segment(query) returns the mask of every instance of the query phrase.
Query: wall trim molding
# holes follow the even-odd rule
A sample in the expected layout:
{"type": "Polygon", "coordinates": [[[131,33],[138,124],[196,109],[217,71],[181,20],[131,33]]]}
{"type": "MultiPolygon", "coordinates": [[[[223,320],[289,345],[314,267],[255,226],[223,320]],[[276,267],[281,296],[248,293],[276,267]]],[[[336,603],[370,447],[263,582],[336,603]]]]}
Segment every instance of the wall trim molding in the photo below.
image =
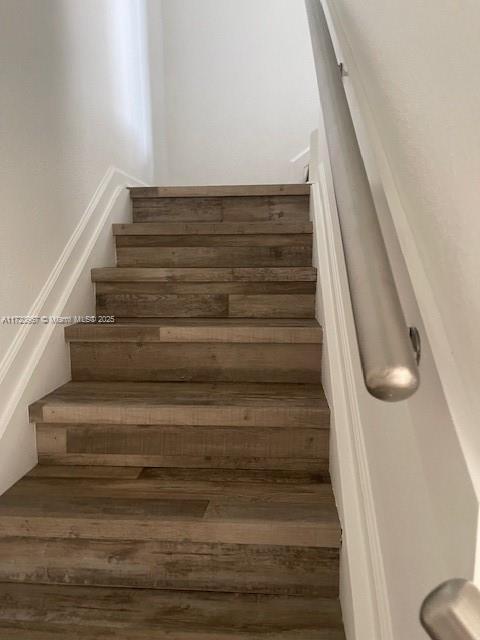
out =
{"type": "MultiPolygon", "coordinates": [[[[87,261],[103,228],[109,217],[121,192],[128,186],[147,186],[144,182],[133,177],[115,166],[110,166],[101,180],[78,223],[32,305],[26,315],[33,316],[60,316],[87,261]]],[[[20,325],[10,346],[0,363],[0,394],[5,400],[0,416],[0,438],[2,437],[29,381],[44,351],[56,325],[50,324],[41,325],[20,325]]]]}
{"type": "Polygon", "coordinates": [[[290,163],[294,164],[300,161],[304,161],[307,165],[310,155],[310,147],[308,146],[293,157],[290,159],[290,163]]]}
{"type": "Polygon", "coordinates": [[[312,142],[312,212],[318,267],[321,274],[322,322],[325,331],[326,353],[324,384],[332,412],[332,480],[344,533],[343,544],[345,553],[342,560],[347,566],[343,579],[348,581],[348,589],[340,588],[346,633],[349,640],[394,640],[381,546],[363,430],[361,408],[358,393],[359,386],[356,372],[360,371],[348,284],[332,177],[326,158],[326,141],[320,132],[314,132],[312,142]]]}
{"type": "Polygon", "coordinates": [[[308,178],[308,170],[310,155],[310,147],[308,146],[291,158],[290,157],[289,164],[290,178],[292,182],[305,182],[308,178]]]}

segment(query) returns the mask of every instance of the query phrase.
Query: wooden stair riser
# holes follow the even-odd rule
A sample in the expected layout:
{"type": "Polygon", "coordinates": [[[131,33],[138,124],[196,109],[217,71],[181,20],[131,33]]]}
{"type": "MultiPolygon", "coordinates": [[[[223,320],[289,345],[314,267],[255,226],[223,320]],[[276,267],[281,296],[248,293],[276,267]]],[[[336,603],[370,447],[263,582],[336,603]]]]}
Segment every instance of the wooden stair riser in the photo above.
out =
{"type": "Polygon", "coordinates": [[[259,251],[266,248],[279,249],[290,247],[310,248],[312,244],[312,234],[274,234],[252,235],[241,234],[229,235],[222,234],[212,235],[197,234],[177,235],[155,235],[151,234],[115,235],[116,248],[157,248],[161,250],[168,248],[176,248],[180,249],[189,248],[205,249],[212,248],[230,248],[234,251],[248,249],[254,256],[259,251]]]}
{"type": "Polygon", "coordinates": [[[338,597],[338,549],[260,545],[236,545],[157,541],[125,541],[69,539],[3,538],[0,542],[0,580],[4,582],[18,582],[160,589],[310,596],[315,595],[334,598],[338,597]]]}
{"type": "Polygon", "coordinates": [[[249,319],[243,320],[199,319],[165,320],[138,322],[133,323],[97,324],[81,323],[65,327],[65,339],[70,342],[143,343],[172,343],[193,344],[197,343],[224,344],[252,344],[260,345],[277,344],[281,345],[308,344],[321,345],[323,337],[322,330],[314,320],[257,320],[249,319]]]}
{"type": "Polygon", "coordinates": [[[148,408],[115,406],[101,405],[97,406],[86,403],[81,405],[50,407],[31,411],[31,421],[38,423],[45,422],[60,424],[130,424],[186,426],[206,426],[255,427],[264,426],[292,428],[300,427],[309,428],[328,428],[329,419],[324,410],[304,407],[279,407],[205,406],[188,406],[180,405],[148,408]]]}
{"type": "Polygon", "coordinates": [[[255,382],[316,383],[321,383],[321,345],[303,344],[234,344],[166,343],[77,342],[70,345],[72,380],[134,381],[255,382]]]}
{"type": "Polygon", "coordinates": [[[268,221],[277,222],[309,222],[309,195],[292,196],[259,196],[225,197],[172,198],[152,197],[145,198],[137,197],[133,198],[133,222],[264,222],[268,221]]]}
{"type": "Polygon", "coordinates": [[[195,468],[268,469],[308,471],[314,473],[326,472],[328,468],[329,431],[325,429],[301,428],[196,426],[68,424],[37,423],[37,442],[39,459],[42,463],[62,465],[66,464],[195,468]]]}
{"type": "Polygon", "coordinates": [[[240,243],[249,245],[262,244],[260,236],[267,236],[266,244],[271,244],[271,238],[277,239],[273,243],[280,241],[279,235],[289,238],[304,235],[305,239],[301,241],[297,238],[295,242],[306,243],[313,232],[313,226],[311,222],[276,223],[272,222],[223,222],[215,223],[201,222],[197,223],[189,222],[180,222],[140,223],[113,224],[113,232],[115,236],[135,236],[170,237],[175,243],[181,239],[188,240],[207,235],[207,245],[215,237],[227,239],[227,244],[234,242],[236,237],[240,243]],[[242,242],[241,235],[246,238],[242,242]]]}
{"type": "Polygon", "coordinates": [[[286,184],[276,184],[230,185],[158,186],[134,187],[129,188],[131,200],[135,202],[139,198],[155,198],[172,199],[181,197],[184,198],[190,198],[193,203],[199,198],[218,197],[248,197],[309,196],[311,188],[310,184],[304,183],[288,183],[286,184]]]}
{"type": "Polygon", "coordinates": [[[169,284],[177,283],[192,284],[198,283],[219,284],[224,287],[226,283],[244,283],[261,284],[285,282],[294,283],[317,282],[316,269],[310,266],[305,267],[240,267],[206,268],[137,268],[129,267],[125,268],[111,267],[92,269],[92,281],[99,283],[129,282],[142,283],[151,282],[169,284]]]}
{"type": "Polygon", "coordinates": [[[316,284],[312,282],[215,282],[211,283],[193,282],[149,282],[141,281],[121,282],[114,281],[110,282],[96,282],[96,295],[125,294],[152,295],[165,296],[169,295],[188,296],[224,295],[314,295],[316,290],[316,284]]]}
{"type": "Polygon", "coordinates": [[[201,293],[195,294],[186,294],[136,293],[134,285],[131,293],[125,291],[114,293],[98,293],[96,297],[97,316],[114,316],[118,322],[123,318],[145,317],[154,318],[292,318],[313,318],[315,314],[315,295],[306,293],[256,294],[201,293]]]}
{"type": "Polygon", "coordinates": [[[119,282],[97,282],[96,287],[97,295],[136,293],[140,295],[156,295],[160,296],[175,295],[181,296],[228,295],[315,295],[316,286],[315,282],[147,282],[143,281],[119,282]]]}
{"type": "Polygon", "coordinates": [[[297,246],[284,245],[272,246],[142,246],[127,246],[117,247],[117,266],[122,267],[207,268],[218,267],[255,267],[310,266],[312,262],[312,250],[311,243],[297,246]]]}
{"type": "Polygon", "coordinates": [[[118,318],[127,317],[196,318],[314,318],[315,282],[275,282],[154,282],[142,281],[130,282],[97,282],[96,288],[97,310],[98,315],[112,315],[118,318]]]}

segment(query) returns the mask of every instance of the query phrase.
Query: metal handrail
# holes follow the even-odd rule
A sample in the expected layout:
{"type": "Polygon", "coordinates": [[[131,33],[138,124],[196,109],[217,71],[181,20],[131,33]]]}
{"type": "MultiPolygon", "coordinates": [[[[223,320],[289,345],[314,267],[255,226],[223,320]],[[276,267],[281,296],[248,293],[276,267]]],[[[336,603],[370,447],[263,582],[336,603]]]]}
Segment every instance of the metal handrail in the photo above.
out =
{"type": "Polygon", "coordinates": [[[453,579],[444,583],[430,593],[424,601],[420,614],[420,619],[424,628],[433,640],[480,640],[480,591],[473,583],[459,579],[453,579]]]}
{"type": "Polygon", "coordinates": [[[419,371],[390,265],[366,171],[358,143],[339,67],[321,0],[305,0],[310,29],[333,178],[359,350],[365,383],[368,390],[374,397],[387,401],[398,401],[410,397],[419,386],[419,371]]]}

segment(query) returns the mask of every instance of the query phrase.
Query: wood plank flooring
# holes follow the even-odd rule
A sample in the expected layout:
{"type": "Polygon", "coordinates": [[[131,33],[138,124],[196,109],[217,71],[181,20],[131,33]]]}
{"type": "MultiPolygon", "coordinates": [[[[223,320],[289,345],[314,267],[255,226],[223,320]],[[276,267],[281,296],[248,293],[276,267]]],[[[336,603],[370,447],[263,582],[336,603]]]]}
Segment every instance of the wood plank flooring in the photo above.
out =
{"type": "Polygon", "coordinates": [[[312,228],[309,218],[309,185],[131,188],[133,223],[113,225],[118,266],[92,269],[97,312],[106,322],[66,327],[65,337],[70,347],[72,379],[30,406],[30,418],[36,429],[39,464],[0,498],[0,638],[23,640],[155,640],[259,640],[345,640],[338,597],[341,531],[329,475],[329,410],[321,384],[322,331],[315,319],[316,272],[312,267],[312,228]]]}
{"type": "Polygon", "coordinates": [[[288,194],[228,196],[222,195],[191,196],[192,191],[176,191],[176,195],[166,195],[164,190],[152,192],[143,192],[137,193],[132,190],[133,202],[133,223],[148,222],[247,222],[253,223],[264,222],[280,222],[309,223],[309,194],[288,194]],[[191,197],[196,197],[193,206],[191,197]]]}
{"type": "Polygon", "coordinates": [[[295,637],[304,640],[344,640],[339,605],[335,600],[310,597],[283,597],[263,595],[186,592],[78,587],[61,587],[54,585],[23,585],[2,583],[0,587],[0,636],[6,639],[50,640],[54,638],[69,640],[161,640],[237,640],[251,637],[272,640],[290,640],[295,637]]]}
{"type": "Polygon", "coordinates": [[[337,548],[339,544],[339,525],[331,487],[328,483],[309,482],[301,483],[272,483],[266,473],[262,482],[234,482],[227,471],[225,480],[222,469],[216,478],[198,479],[196,470],[192,470],[188,480],[148,473],[150,469],[143,469],[136,478],[106,477],[80,477],[74,466],[69,477],[32,475],[25,477],[0,498],[0,535],[7,537],[19,532],[26,537],[42,538],[49,537],[114,539],[119,540],[155,540],[161,538],[168,540],[233,544],[262,544],[337,548]]]}
{"type": "Polygon", "coordinates": [[[65,328],[65,336],[68,342],[109,342],[134,343],[205,343],[280,344],[322,344],[322,329],[315,320],[270,319],[145,319],[145,324],[139,324],[137,318],[128,323],[102,324],[76,324],[65,328]]]}
{"type": "Polygon", "coordinates": [[[105,477],[102,469],[83,468],[59,469],[57,478],[55,468],[39,467],[18,483],[0,499],[0,581],[57,584],[88,584],[98,586],[217,591],[233,591],[302,596],[314,593],[322,597],[335,597],[338,587],[339,524],[330,485],[305,474],[290,477],[286,472],[253,474],[247,472],[182,470],[138,469],[131,475],[105,477]]]}

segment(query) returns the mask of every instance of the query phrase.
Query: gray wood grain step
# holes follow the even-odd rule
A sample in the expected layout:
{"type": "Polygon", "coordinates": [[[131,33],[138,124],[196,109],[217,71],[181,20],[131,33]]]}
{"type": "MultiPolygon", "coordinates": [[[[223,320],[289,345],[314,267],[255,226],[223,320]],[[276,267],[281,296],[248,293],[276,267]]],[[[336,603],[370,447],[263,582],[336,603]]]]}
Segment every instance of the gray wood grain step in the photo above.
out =
{"type": "Polygon", "coordinates": [[[70,345],[72,379],[78,381],[149,381],[166,382],[170,381],[207,382],[250,382],[321,383],[321,365],[322,349],[321,344],[294,344],[196,343],[180,343],[142,342],[138,340],[127,342],[75,342],[70,345]]]}
{"type": "Polygon", "coordinates": [[[282,384],[240,384],[106,382],[70,382],[30,407],[31,420],[37,422],[37,444],[41,463],[65,465],[149,466],[162,467],[287,470],[314,473],[328,472],[329,412],[320,385],[282,384]]]}
{"type": "Polygon", "coordinates": [[[250,469],[296,471],[324,474],[328,472],[329,433],[327,429],[274,427],[163,425],[80,423],[54,423],[36,422],[36,430],[39,461],[43,464],[74,465],[142,466],[202,469],[250,469]]]}
{"type": "Polygon", "coordinates": [[[329,428],[329,410],[321,385],[230,383],[191,383],[69,382],[30,406],[30,419],[34,422],[62,423],[148,424],[207,426],[245,426],[321,428],[329,428]]]}
{"type": "Polygon", "coordinates": [[[310,233],[288,234],[259,234],[255,235],[235,234],[194,234],[169,235],[147,234],[114,235],[117,249],[127,247],[189,247],[204,248],[215,247],[219,248],[235,247],[235,251],[240,250],[236,248],[250,249],[253,255],[259,253],[261,247],[270,247],[276,249],[284,247],[303,247],[312,245],[312,237],[310,233]]]}
{"type": "Polygon", "coordinates": [[[314,318],[315,271],[308,267],[296,268],[266,268],[214,269],[192,268],[188,269],[124,268],[96,270],[92,275],[96,285],[98,315],[113,315],[118,319],[126,317],[135,317],[248,318],[314,318]]]}
{"type": "Polygon", "coordinates": [[[0,588],[0,635],[9,640],[111,640],[237,640],[264,638],[270,640],[289,640],[293,637],[299,640],[344,640],[340,607],[337,600],[311,597],[287,597],[212,593],[204,592],[178,592],[147,590],[96,588],[68,586],[15,584],[1,583],[0,588]]]}
{"type": "Polygon", "coordinates": [[[10,582],[83,585],[151,589],[160,589],[310,596],[314,595],[336,598],[338,594],[338,549],[319,547],[299,547],[243,544],[215,544],[153,540],[144,541],[134,540],[123,541],[74,538],[19,538],[9,537],[0,539],[0,581],[10,582]]]}
{"type": "MultiPolygon", "coordinates": [[[[248,485],[264,484],[270,496],[277,491],[276,485],[293,484],[307,486],[315,486],[320,492],[330,484],[330,478],[329,473],[313,473],[301,471],[271,470],[217,469],[159,468],[137,467],[74,466],[46,465],[37,465],[28,473],[26,477],[45,478],[55,478],[57,483],[58,479],[81,478],[96,478],[104,480],[114,479],[130,480],[140,478],[155,478],[158,483],[157,488],[166,483],[169,488],[188,486],[210,487],[210,491],[227,490],[232,484],[235,491],[239,491],[243,494],[243,486],[248,485]]],[[[315,489],[315,501],[319,500],[317,489],[315,489]]],[[[304,499],[306,494],[302,492],[304,499]]]]}
{"type": "Polygon", "coordinates": [[[315,296],[313,292],[298,290],[298,287],[281,286],[279,291],[259,292],[254,286],[252,291],[244,290],[240,293],[238,289],[231,292],[222,291],[206,293],[200,290],[195,291],[182,289],[176,291],[145,291],[146,287],[135,284],[126,283],[126,287],[98,288],[96,299],[97,316],[112,316],[119,323],[125,318],[224,318],[292,318],[313,319],[315,314],[315,296]]]}
{"type": "Polygon", "coordinates": [[[192,470],[190,479],[173,481],[169,485],[158,475],[141,475],[137,478],[81,478],[76,473],[67,478],[27,476],[0,497],[0,537],[101,539],[106,540],[156,540],[216,544],[284,545],[298,547],[318,547],[339,548],[340,528],[331,486],[326,484],[273,484],[196,481],[196,471],[192,470]]]}
{"type": "Polygon", "coordinates": [[[306,183],[289,183],[291,184],[265,185],[234,185],[190,186],[142,187],[133,187],[129,188],[130,195],[132,199],[151,197],[175,198],[180,197],[190,197],[194,198],[203,197],[233,197],[256,196],[277,196],[310,195],[310,185],[306,183]]]}
{"type": "Polygon", "coordinates": [[[176,268],[253,267],[312,266],[312,250],[311,243],[292,246],[224,246],[156,246],[152,247],[122,246],[117,248],[117,266],[122,267],[153,267],[176,268]]]}
{"type": "Polygon", "coordinates": [[[262,295],[275,294],[279,295],[314,294],[316,289],[316,283],[309,281],[275,281],[243,282],[239,281],[215,282],[169,282],[147,281],[121,282],[116,281],[106,282],[97,282],[96,289],[97,295],[127,293],[169,295],[228,295],[232,294],[249,295],[262,295]]]}
{"type": "Polygon", "coordinates": [[[259,344],[322,344],[322,329],[316,320],[311,319],[237,319],[233,318],[219,319],[204,319],[190,318],[188,319],[148,319],[143,323],[110,323],[77,324],[65,327],[65,339],[70,342],[86,342],[157,343],[236,343],[259,344]]]}
{"type": "MultiPolygon", "coordinates": [[[[282,470],[208,469],[132,467],[80,466],[42,465],[38,464],[24,478],[37,478],[48,482],[49,491],[62,493],[64,481],[74,479],[79,481],[79,487],[83,486],[83,480],[99,479],[93,489],[93,495],[103,495],[106,490],[111,497],[129,491],[134,487],[137,497],[155,497],[167,492],[177,495],[188,495],[231,496],[235,501],[239,497],[256,501],[260,496],[269,501],[296,501],[300,498],[302,503],[332,503],[333,497],[329,474],[316,474],[307,472],[282,470]]],[[[19,489],[29,485],[16,483],[15,487],[19,489]]]]}
{"type": "Polygon", "coordinates": [[[340,542],[340,529],[331,487],[320,484],[225,482],[197,479],[193,470],[190,478],[166,483],[162,475],[141,474],[136,478],[83,478],[76,473],[67,478],[27,476],[0,497],[0,581],[143,588],[148,589],[180,589],[292,595],[313,595],[336,598],[338,586],[338,549],[340,542]]]}
{"type": "Polygon", "coordinates": [[[227,267],[221,268],[117,268],[104,268],[92,269],[92,282],[111,282],[115,281],[130,282],[148,281],[167,282],[205,282],[209,283],[224,282],[307,282],[316,281],[316,269],[310,266],[305,267],[261,267],[253,268],[247,267],[231,268],[227,267]]]}
{"type": "Polygon", "coordinates": [[[163,223],[147,223],[113,224],[113,234],[119,236],[146,236],[204,235],[221,236],[238,234],[248,237],[262,235],[293,235],[306,234],[310,236],[313,230],[312,222],[294,222],[288,223],[266,222],[254,222],[188,223],[165,222],[163,223]]]}
{"type": "Polygon", "coordinates": [[[298,195],[281,195],[259,196],[253,195],[233,196],[203,196],[189,197],[188,195],[171,197],[151,195],[146,197],[134,197],[133,202],[133,223],[152,222],[207,222],[211,223],[220,222],[224,223],[239,222],[257,223],[261,222],[286,223],[308,223],[310,218],[309,213],[309,198],[308,194],[298,195]]]}

